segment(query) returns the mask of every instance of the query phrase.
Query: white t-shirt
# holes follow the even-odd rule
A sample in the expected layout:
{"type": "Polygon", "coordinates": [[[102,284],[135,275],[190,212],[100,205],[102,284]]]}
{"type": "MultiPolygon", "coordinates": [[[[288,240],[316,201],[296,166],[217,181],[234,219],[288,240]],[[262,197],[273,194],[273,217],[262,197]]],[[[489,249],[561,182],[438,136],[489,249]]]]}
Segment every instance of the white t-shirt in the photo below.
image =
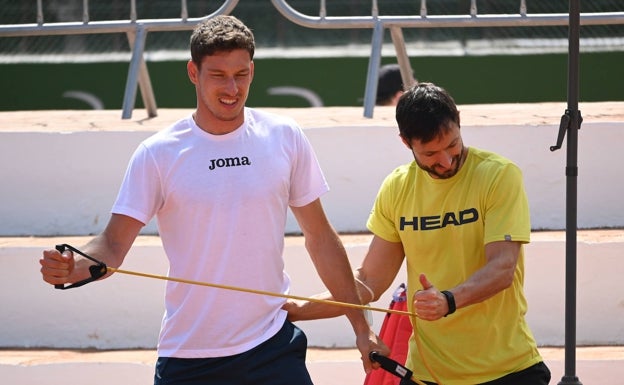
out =
{"type": "MultiPolygon", "coordinates": [[[[244,124],[233,132],[225,135],[212,135],[200,129],[190,116],[145,140],[136,150],[129,165],[112,212],[129,216],[147,224],[155,214],[164,248],[170,263],[169,274],[173,277],[281,293],[289,293],[290,281],[284,270],[283,258],[284,232],[288,206],[305,206],[329,190],[312,148],[300,128],[290,119],[246,108],[244,124]]],[[[272,337],[283,325],[287,313],[280,309],[285,300],[281,298],[181,283],[167,282],[165,302],[166,307],[158,345],[159,356],[188,358],[219,357],[245,352],[272,337]]]]}

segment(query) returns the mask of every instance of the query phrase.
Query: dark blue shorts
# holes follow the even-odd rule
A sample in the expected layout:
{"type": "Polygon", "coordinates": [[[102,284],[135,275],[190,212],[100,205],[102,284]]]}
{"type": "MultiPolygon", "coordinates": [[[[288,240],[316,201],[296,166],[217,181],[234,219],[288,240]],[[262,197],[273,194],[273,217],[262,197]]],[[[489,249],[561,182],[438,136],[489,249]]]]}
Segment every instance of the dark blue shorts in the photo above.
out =
{"type": "Polygon", "coordinates": [[[305,364],[307,345],[307,339],[303,331],[287,320],[280,331],[273,337],[249,351],[236,355],[224,357],[191,359],[168,357],[159,357],[157,361],[154,380],[154,385],[246,385],[250,384],[259,385],[267,384],[274,385],[313,385],[305,364]]]}

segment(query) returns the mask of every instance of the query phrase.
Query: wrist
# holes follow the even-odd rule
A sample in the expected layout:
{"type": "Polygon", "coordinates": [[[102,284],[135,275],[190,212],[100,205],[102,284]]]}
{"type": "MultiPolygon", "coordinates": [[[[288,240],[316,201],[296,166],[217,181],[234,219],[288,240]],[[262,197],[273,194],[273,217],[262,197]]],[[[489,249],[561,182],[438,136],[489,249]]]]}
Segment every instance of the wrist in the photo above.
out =
{"type": "Polygon", "coordinates": [[[357,284],[361,285],[366,291],[369,295],[370,296],[370,300],[366,301],[362,300],[362,303],[369,303],[374,301],[375,299],[375,294],[373,290],[366,284],[363,281],[356,277],[354,277],[356,284],[357,287],[357,284]]]}
{"type": "Polygon", "coordinates": [[[372,314],[367,315],[366,313],[371,311],[370,310],[358,309],[350,309],[345,312],[345,314],[351,325],[355,333],[355,334],[369,332],[372,325],[372,314]]]}
{"type": "Polygon", "coordinates": [[[441,292],[445,297],[447,301],[448,307],[448,311],[445,315],[444,317],[454,313],[456,310],[456,306],[455,299],[453,293],[447,290],[443,290],[445,291],[441,291],[441,292]]]}

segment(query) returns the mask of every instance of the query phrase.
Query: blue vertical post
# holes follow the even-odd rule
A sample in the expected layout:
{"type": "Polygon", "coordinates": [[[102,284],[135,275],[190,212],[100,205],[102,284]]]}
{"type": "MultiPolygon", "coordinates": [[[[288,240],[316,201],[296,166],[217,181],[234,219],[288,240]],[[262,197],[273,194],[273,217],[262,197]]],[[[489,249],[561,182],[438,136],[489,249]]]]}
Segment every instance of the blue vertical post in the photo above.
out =
{"type": "Polygon", "coordinates": [[[371,55],[369,62],[367,76],[364,100],[364,117],[371,118],[373,117],[373,111],[376,100],[377,87],[380,63],[381,63],[381,53],[383,41],[384,27],[381,21],[377,20],[374,27],[372,40],[371,55]]]}
{"type": "Polygon", "coordinates": [[[136,30],[136,36],[132,39],[129,35],[130,44],[132,48],[132,54],[130,62],[127,80],[125,88],[124,98],[122,108],[122,119],[130,119],[132,116],[132,112],[135,104],[140,67],[143,56],[147,32],[144,26],[138,23],[136,30]]]}

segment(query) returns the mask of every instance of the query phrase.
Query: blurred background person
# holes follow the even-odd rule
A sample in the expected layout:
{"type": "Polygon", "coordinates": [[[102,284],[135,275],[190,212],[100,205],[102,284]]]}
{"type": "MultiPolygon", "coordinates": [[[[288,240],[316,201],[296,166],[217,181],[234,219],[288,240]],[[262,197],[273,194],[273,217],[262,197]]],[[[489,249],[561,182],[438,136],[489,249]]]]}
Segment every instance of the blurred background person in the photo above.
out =
{"type": "Polygon", "coordinates": [[[380,67],[379,72],[376,99],[376,105],[381,106],[395,106],[405,89],[402,78],[399,64],[387,64],[380,67]]]}

